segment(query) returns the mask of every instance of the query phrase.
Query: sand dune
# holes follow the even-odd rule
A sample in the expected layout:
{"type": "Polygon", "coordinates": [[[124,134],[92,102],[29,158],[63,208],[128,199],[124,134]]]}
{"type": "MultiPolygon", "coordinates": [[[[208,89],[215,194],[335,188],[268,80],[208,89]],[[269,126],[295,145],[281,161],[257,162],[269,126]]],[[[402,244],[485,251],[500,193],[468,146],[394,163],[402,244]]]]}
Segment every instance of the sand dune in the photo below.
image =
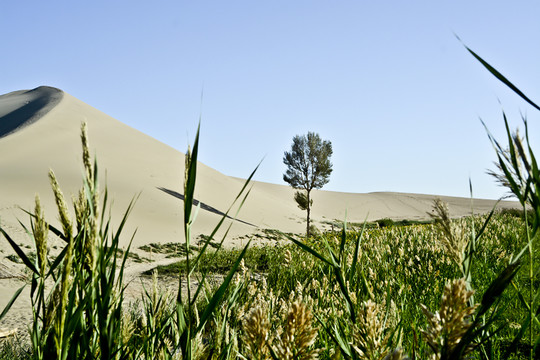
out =
{"type": "MultiPolygon", "coordinates": [[[[137,231],[133,245],[134,250],[144,244],[155,242],[167,243],[183,241],[182,217],[184,154],[118,121],[62,91],[47,86],[27,91],[18,91],[0,96],[0,198],[0,223],[16,242],[31,250],[31,241],[18,222],[19,219],[28,226],[28,217],[21,209],[32,210],[35,194],[39,194],[48,220],[58,227],[56,209],[48,178],[49,168],[54,170],[66,197],[76,194],[81,185],[82,172],[80,128],[82,121],[88,124],[91,151],[97,155],[102,185],[106,182],[113,205],[112,210],[113,226],[118,223],[131,200],[138,195],[135,207],[129,219],[121,245],[127,245],[133,232],[137,231]]],[[[360,222],[384,218],[405,219],[426,219],[436,195],[392,193],[379,193],[357,194],[323,191],[313,191],[314,206],[312,216],[315,225],[321,229],[328,229],[334,221],[360,222]]],[[[294,190],[286,186],[254,181],[252,191],[237,220],[227,219],[233,226],[225,244],[230,247],[246,243],[242,237],[263,229],[277,229],[287,232],[302,233],[305,229],[305,214],[295,204],[293,198],[294,190]]],[[[246,180],[227,176],[199,162],[195,198],[201,206],[193,230],[195,236],[202,234],[208,235],[229,207],[246,180]]],[[[22,282],[16,278],[22,266],[18,267],[6,257],[13,252],[7,242],[0,236],[0,311],[22,282]]],[[[28,287],[1,326],[11,330],[31,320],[28,287]]],[[[449,204],[451,214],[456,217],[470,214],[471,202],[468,198],[440,197],[449,204]]],[[[495,201],[474,199],[474,207],[477,214],[490,211],[495,201]]],[[[49,243],[51,247],[61,248],[65,245],[51,237],[49,243]]],[[[156,258],[145,267],[173,260],[156,258]]],[[[125,271],[134,277],[141,268],[135,266],[125,271]]],[[[516,206],[511,202],[501,202],[500,207],[516,206]]]]}
{"type": "MultiPolygon", "coordinates": [[[[102,184],[106,183],[114,203],[112,215],[117,221],[134,196],[140,194],[128,224],[128,234],[138,229],[134,242],[135,246],[150,242],[173,242],[183,240],[183,231],[181,227],[184,160],[182,153],[118,121],[62,91],[48,87],[40,87],[34,90],[13,92],[0,97],[0,185],[0,218],[4,227],[12,231],[17,240],[24,242],[25,235],[16,221],[27,217],[17,208],[32,209],[35,193],[40,195],[49,219],[56,219],[55,207],[47,176],[49,169],[54,170],[66,195],[75,194],[81,185],[81,171],[79,130],[81,122],[87,122],[92,150],[97,155],[102,176],[102,184]]],[[[348,219],[351,223],[388,217],[398,219],[425,219],[435,196],[415,194],[389,193],[354,194],[314,190],[313,220],[318,227],[325,228],[325,222],[348,219]]],[[[292,198],[294,190],[284,185],[253,182],[253,190],[232,229],[229,245],[234,245],[236,236],[252,233],[259,228],[269,228],[301,233],[304,229],[304,213],[297,208],[292,198]]],[[[245,180],[224,175],[200,163],[195,197],[202,204],[195,226],[195,234],[208,234],[229,206],[245,180]]],[[[470,198],[441,197],[450,204],[451,215],[462,216],[470,213],[470,198]]],[[[489,200],[474,200],[476,212],[488,212],[495,202],[489,200]]],[[[513,206],[507,201],[502,206],[513,206]]]]}

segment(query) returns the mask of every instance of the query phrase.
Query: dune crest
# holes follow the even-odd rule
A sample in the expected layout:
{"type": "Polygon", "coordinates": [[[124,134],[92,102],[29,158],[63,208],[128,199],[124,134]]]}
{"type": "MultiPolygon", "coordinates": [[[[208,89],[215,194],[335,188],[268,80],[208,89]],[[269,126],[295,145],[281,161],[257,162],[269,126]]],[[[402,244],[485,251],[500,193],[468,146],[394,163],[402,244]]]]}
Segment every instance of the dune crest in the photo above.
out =
{"type": "Polygon", "coordinates": [[[46,114],[59,103],[63,96],[63,92],[56,88],[45,86],[41,86],[35,89],[24,91],[17,91],[0,96],[0,138],[4,137],[12,133],[33,123],[38,120],[46,114]]]}

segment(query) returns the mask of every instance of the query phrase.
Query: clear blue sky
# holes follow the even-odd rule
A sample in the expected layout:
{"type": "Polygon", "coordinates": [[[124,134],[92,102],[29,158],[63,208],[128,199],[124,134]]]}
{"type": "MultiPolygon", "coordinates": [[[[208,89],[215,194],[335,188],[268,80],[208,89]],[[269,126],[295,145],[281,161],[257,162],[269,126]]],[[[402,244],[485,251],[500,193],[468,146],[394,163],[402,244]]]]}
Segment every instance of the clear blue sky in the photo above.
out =
{"type": "Polygon", "coordinates": [[[390,191],[469,196],[468,179],[472,179],[476,197],[495,198],[504,193],[485,172],[496,158],[478,117],[482,117],[497,137],[504,137],[500,101],[515,125],[520,125],[520,111],[529,115],[532,136],[539,134],[539,115],[488,74],[465,50],[453,33],[505,74],[532,98],[540,101],[540,20],[540,4],[535,1],[250,1],[31,1],[4,1],[0,10],[1,50],[0,93],[46,85],[58,87],[115,118],[182,151],[193,138],[198,120],[202,112],[201,161],[225,174],[245,178],[264,156],[257,180],[283,184],[283,152],[289,149],[293,135],[314,131],[333,143],[333,175],[325,189],[352,192],[390,191]]]}

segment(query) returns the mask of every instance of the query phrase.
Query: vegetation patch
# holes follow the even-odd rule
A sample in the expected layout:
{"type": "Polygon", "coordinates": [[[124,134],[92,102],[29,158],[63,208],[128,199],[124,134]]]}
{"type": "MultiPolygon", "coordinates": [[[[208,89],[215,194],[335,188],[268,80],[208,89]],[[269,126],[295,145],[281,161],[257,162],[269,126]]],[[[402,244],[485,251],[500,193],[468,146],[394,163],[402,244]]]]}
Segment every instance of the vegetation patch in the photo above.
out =
{"type": "Polygon", "coordinates": [[[22,263],[22,260],[15,254],[9,254],[11,255],[7,255],[6,258],[11,261],[17,263],[22,263]]]}
{"type": "MultiPolygon", "coordinates": [[[[256,272],[262,273],[267,272],[271,268],[278,269],[283,259],[282,252],[284,248],[277,246],[265,246],[261,247],[256,247],[248,248],[244,256],[244,265],[256,272]]],[[[196,270],[202,273],[207,272],[217,274],[225,274],[231,270],[241,251],[238,249],[222,249],[217,252],[206,252],[202,254],[199,262],[199,266],[196,270]]],[[[158,266],[155,268],[159,276],[178,276],[181,272],[185,272],[188,262],[184,259],[180,261],[169,265],[158,266]]],[[[151,276],[154,270],[154,268],[145,272],[144,275],[151,276]]]]}
{"type": "MultiPolygon", "coordinates": [[[[127,254],[127,258],[132,260],[137,263],[149,262],[152,261],[148,258],[142,257],[138,254],[134,252],[128,252],[127,254]]],[[[125,251],[124,250],[119,248],[118,250],[117,248],[117,252],[120,256],[121,258],[125,253],[125,251]]]]}
{"type": "MultiPolygon", "coordinates": [[[[167,243],[163,244],[159,243],[152,243],[145,245],[139,247],[139,249],[150,253],[167,254],[172,257],[177,256],[183,256],[187,253],[187,248],[185,243],[174,243],[170,242],[172,243],[167,243]]],[[[190,248],[190,253],[198,250],[198,247],[191,245],[190,248]]]]}
{"type": "Polygon", "coordinates": [[[269,240],[278,242],[287,240],[289,237],[293,237],[297,235],[290,233],[284,233],[278,230],[274,229],[259,229],[260,232],[252,234],[251,236],[262,240],[269,240]]]}

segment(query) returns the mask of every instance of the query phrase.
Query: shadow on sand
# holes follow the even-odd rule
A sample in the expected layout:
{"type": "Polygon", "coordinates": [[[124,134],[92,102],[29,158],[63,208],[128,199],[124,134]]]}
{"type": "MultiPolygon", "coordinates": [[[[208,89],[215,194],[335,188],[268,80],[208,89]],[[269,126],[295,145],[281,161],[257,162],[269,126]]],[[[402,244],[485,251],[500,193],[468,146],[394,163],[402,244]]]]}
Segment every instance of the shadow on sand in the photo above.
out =
{"type": "Polygon", "coordinates": [[[4,137],[24,127],[29,125],[38,120],[47,113],[59,103],[63,96],[63,91],[52,87],[42,86],[35,89],[26,91],[19,91],[0,96],[0,104],[4,102],[9,103],[15,103],[20,102],[20,106],[17,107],[12,111],[0,117],[0,138],[4,137]]]}
{"type": "MultiPolygon", "coordinates": [[[[199,203],[201,209],[208,211],[221,216],[225,216],[229,219],[234,220],[247,225],[255,227],[256,226],[252,224],[239,219],[235,219],[213,207],[194,199],[192,203],[196,206],[199,206],[199,203]]],[[[172,190],[166,188],[160,187],[158,187],[158,189],[172,196],[181,200],[184,200],[184,195],[172,190]]]]}

